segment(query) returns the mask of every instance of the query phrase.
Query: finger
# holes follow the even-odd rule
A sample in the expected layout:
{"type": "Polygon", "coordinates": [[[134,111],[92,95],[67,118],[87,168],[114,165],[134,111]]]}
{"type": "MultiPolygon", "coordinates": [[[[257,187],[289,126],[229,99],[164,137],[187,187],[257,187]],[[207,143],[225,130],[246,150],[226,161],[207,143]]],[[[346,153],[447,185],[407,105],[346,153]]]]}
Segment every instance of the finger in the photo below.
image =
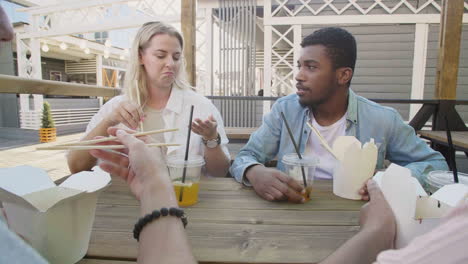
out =
{"type": "Polygon", "coordinates": [[[121,123],[122,123],[126,126],[132,129],[136,129],[137,128],[137,124],[136,123],[132,118],[131,116],[126,110],[122,109],[119,113],[121,117],[121,123]]]}
{"type": "Polygon", "coordinates": [[[285,200],[285,195],[279,190],[273,187],[272,187],[268,190],[268,194],[269,193],[273,196],[275,200],[282,201],[280,200],[285,200]]]}
{"type": "Polygon", "coordinates": [[[99,166],[101,169],[113,175],[116,175],[122,178],[127,181],[127,178],[129,174],[129,169],[116,165],[115,164],[106,162],[102,162],[99,166]]]}
{"type": "Polygon", "coordinates": [[[201,130],[192,128],[192,131],[197,134],[199,135],[203,135],[202,134],[201,130]]]}
{"type": "Polygon", "coordinates": [[[148,144],[150,143],[154,143],[155,141],[152,137],[148,136],[142,136],[144,137],[139,137],[137,138],[141,140],[145,143],[148,144]]]}
{"type": "Polygon", "coordinates": [[[212,114],[209,116],[209,120],[213,121],[211,122],[216,122],[216,120],[212,114]]]}
{"type": "Polygon", "coordinates": [[[273,196],[268,193],[265,193],[264,196],[265,199],[269,201],[274,201],[275,199],[273,196]]]}
{"type": "Polygon", "coordinates": [[[125,105],[125,106],[128,111],[136,121],[142,121],[143,119],[143,113],[138,105],[131,103],[129,103],[125,105]]]}
{"type": "Polygon", "coordinates": [[[129,134],[123,130],[118,130],[116,134],[116,135],[121,142],[127,147],[128,147],[131,152],[140,150],[145,147],[144,142],[134,137],[133,135],[129,134]]]}
{"type": "Polygon", "coordinates": [[[197,117],[194,121],[194,123],[197,123],[195,124],[199,125],[204,122],[200,119],[198,118],[197,117]]]}
{"type": "Polygon", "coordinates": [[[135,115],[130,108],[129,110],[127,105],[124,105],[122,110],[121,113],[125,121],[130,125],[129,127],[133,129],[136,129],[140,120],[138,117],[134,116],[135,115]]]}
{"type": "Polygon", "coordinates": [[[278,180],[278,181],[274,183],[274,187],[280,191],[281,191],[284,196],[287,200],[291,202],[298,203],[305,202],[305,200],[301,193],[303,189],[294,179],[293,182],[298,186],[294,186],[295,188],[299,187],[299,188],[298,192],[296,189],[290,187],[289,185],[282,182],[278,180]]]}
{"type": "Polygon", "coordinates": [[[370,199],[371,198],[367,195],[362,195],[361,198],[362,201],[369,201],[370,199]]]}
{"type": "Polygon", "coordinates": [[[383,194],[376,182],[373,180],[369,180],[367,183],[367,189],[369,194],[369,198],[372,199],[384,199],[383,194]]]}
{"type": "Polygon", "coordinates": [[[301,195],[301,193],[296,191],[291,188],[288,187],[287,190],[286,194],[285,192],[284,194],[289,202],[298,203],[303,203],[305,202],[305,198],[301,195]]]}
{"type": "Polygon", "coordinates": [[[281,174],[277,174],[277,178],[282,182],[291,188],[295,191],[300,193],[302,192],[304,188],[294,179],[285,175],[280,173],[281,174]]]}
{"type": "Polygon", "coordinates": [[[204,122],[202,122],[198,125],[203,129],[210,129],[209,125],[208,125],[204,122]]]}
{"type": "MultiPolygon", "coordinates": [[[[122,128],[114,127],[110,127],[107,129],[107,133],[110,135],[115,136],[117,131],[118,130],[122,128]]],[[[137,132],[135,130],[125,129],[126,132],[130,134],[133,134],[137,132]]]]}
{"type": "Polygon", "coordinates": [[[89,153],[94,157],[111,163],[127,168],[129,165],[129,160],[127,157],[111,152],[99,150],[90,150],[89,153]]]}
{"type": "Polygon", "coordinates": [[[361,195],[363,195],[367,194],[367,191],[363,186],[360,190],[359,188],[359,194],[361,195]]]}
{"type": "Polygon", "coordinates": [[[194,128],[198,130],[201,130],[202,129],[198,124],[192,123],[192,128],[194,128]]]}

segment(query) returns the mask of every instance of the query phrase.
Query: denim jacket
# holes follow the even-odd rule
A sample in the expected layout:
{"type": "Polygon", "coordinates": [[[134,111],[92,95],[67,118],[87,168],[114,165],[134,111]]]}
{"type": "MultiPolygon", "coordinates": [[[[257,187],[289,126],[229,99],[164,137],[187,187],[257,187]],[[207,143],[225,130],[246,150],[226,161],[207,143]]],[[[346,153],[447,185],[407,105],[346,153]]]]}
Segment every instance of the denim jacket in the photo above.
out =
{"type": "MultiPolygon", "coordinates": [[[[404,123],[401,117],[395,109],[380,105],[357,95],[349,89],[346,131],[346,136],[354,136],[362,143],[368,142],[372,137],[379,147],[376,169],[383,169],[385,159],[402,166],[409,168],[414,176],[423,184],[428,172],[434,170],[449,170],[444,158],[440,153],[433,150],[422,140],[418,137],[412,127],[404,123]]],[[[261,127],[252,134],[248,142],[240,151],[236,157],[230,169],[230,173],[238,182],[245,183],[244,175],[247,168],[255,164],[261,164],[278,157],[277,169],[285,171],[284,165],[281,161],[284,155],[295,151],[284,123],[281,117],[281,111],[285,114],[301,153],[303,153],[311,130],[305,123],[310,121],[310,111],[308,107],[301,106],[295,93],[278,100],[273,106],[270,113],[265,115],[261,127]]]]}

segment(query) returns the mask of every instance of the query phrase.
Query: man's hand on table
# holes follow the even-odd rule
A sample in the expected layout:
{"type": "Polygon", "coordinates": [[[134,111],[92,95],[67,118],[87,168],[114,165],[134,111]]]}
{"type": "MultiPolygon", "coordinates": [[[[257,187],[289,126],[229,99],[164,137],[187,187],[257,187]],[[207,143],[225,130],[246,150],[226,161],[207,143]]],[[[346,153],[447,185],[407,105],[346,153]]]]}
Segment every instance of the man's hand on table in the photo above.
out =
{"type": "Polygon", "coordinates": [[[286,200],[290,202],[299,203],[305,202],[304,198],[301,194],[304,190],[302,186],[297,183],[293,178],[289,177],[281,171],[271,168],[267,168],[261,165],[255,165],[248,169],[245,176],[252,185],[256,193],[261,197],[269,201],[281,201],[286,200]]]}

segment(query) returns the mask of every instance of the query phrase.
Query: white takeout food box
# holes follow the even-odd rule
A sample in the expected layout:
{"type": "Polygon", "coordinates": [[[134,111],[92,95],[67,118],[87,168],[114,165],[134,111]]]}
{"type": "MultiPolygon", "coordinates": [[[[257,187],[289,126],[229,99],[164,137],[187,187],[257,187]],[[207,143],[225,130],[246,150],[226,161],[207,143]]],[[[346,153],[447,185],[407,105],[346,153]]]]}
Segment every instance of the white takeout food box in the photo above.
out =
{"type": "Polygon", "coordinates": [[[11,168],[0,168],[0,200],[3,204],[10,228],[18,234],[52,264],[62,264],[75,263],[84,257],[87,251],[97,203],[98,193],[111,183],[109,174],[96,167],[91,171],[80,172],[71,176],[57,187],[44,170],[29,166],[19,166],[11,168]]]}
{"type": "Polygon", "coordinates": [[[377,161],[377,153],[378,151],[373,139],[366,143],[362,146],[360,141],[353,136],[340,136],[335,141],[333,145],[333,152],[338,161],[337,167],[335,169],[333,175],[333,193],[338,196],[349,199],[360,200],[361,196],[358,192],[365,182],[373,176],[377,161]]]}
{"type": "Polygon", "coordinates": [[[445,216],[452,208],[456,207],[459,203],[468,198],[468,186],[461,184],[456,184],[446,185],[437,191],[432,196],[428,196],[417,179],[411,176],[411,171],[407,168],[402,167],[392,163],[385,172],[380,172],[375,175],[374,179],[380,187],[395,216],[397,224],[397,231],[395,245],[397,249],[404,247],[414,238],[430,231],[440,223],[441,217],[445,216]]]}

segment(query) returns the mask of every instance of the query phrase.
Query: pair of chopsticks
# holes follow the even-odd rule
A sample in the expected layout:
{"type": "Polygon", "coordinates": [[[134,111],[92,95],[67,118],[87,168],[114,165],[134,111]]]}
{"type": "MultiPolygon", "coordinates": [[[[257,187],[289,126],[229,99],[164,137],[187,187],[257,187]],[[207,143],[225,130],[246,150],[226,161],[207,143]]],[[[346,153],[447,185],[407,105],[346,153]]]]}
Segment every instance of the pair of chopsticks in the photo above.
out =
{"type": "Polygon", "coordinates": [[[325,139],[321,134],[313,125],[308,122],[306,123],[316,135],[318,138],[321,144],[327,151],[331,153],[334,158],[338,160],[338,158],[337,156],[332,149],[328,144],[326,140],[325,139]]]}
{"type": "MultiPolygon", "coordinates": [[[[118,138],[114,136],[111,136],[103,138],[83,141],[72,143],[61,144],[52,146],[44,147],[39,147],[35,150],[81,150],[102,149],[122,149],[127,148],[123,145],[93,145],[95,144],[105,142],[118,140],[118,138]]],[[[172,132],[179,130],[178,128],[172,128],[170,129],[162,129],[150,131],[135,133],[134,136],[138,137],[155,134],[161,133],[172,132]]],[[[178,146],[181,144],[172,143],[151,143],[146,145],[149,147],[178,146]]]]}

